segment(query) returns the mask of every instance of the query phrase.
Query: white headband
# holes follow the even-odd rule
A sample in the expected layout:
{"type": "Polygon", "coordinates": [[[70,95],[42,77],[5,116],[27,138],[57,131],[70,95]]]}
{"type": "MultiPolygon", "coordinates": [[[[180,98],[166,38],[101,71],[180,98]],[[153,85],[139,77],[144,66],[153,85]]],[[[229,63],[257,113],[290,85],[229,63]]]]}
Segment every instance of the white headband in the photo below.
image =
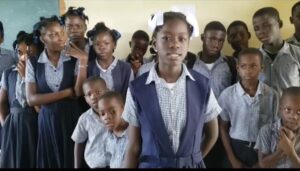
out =
{"type": "MultiPolygon", "coordinates": [[[[148,26],[151,31],[153,32],[156,27],[164,24],[163,17],[164,13],[162,12],[157,12],[149,18],[148,22],[148,26]]],[[[199,35],[199,28],[197,20],[195,16],[188,12],[181,12],[182,13],[186,16],[186,19],[189,24],[193,27],[193,29],[191,37],[198,37],[199,35]]],[[[171,10],[174,12],[180,12],[180,11],[171,10]]]]}

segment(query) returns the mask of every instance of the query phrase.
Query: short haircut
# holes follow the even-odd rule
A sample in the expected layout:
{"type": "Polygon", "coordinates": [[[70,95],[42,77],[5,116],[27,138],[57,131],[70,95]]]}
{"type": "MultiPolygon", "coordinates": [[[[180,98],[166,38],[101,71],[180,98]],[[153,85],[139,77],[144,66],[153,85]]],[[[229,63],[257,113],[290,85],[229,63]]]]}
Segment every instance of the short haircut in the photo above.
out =
{"type": "Polygon", "coordinates": [[[291,11],[292,16],[297,6],[300,6],[300,1],[298,1],[298,2],[294,4],[291,10],[291,11]]]}
{"type": "Polygon", "coordinates": [[[124,107],[125,103],[125,101],[123,95],[118,92],[114,91],[109,91],[105,93],[99,98],[99,102],[101,100],[107,99],[111,99],[115,98],[121,105],[122,106],[124,107]]]}
{"type": "Polygon", "coordinates": [[[204,33],[205,33],[210,30],[216,30],[226,32],[226,30],[224,26],[221,22],[217,21],[213,21],[211,22],[210,22],[206,25],[204,29],[204,33]]]}
{"type": "Polygon", "coordinates": [[[292,96],[293,97],[297,96],[300,97],[300,87],[291,87],[284,89],[282,93],[282,95],[280,99],[280,103],[282,103],[282,101],[285,97],[289,96],[290,97],[292,96]]]}
{"type": "Polygon", "coordinates": [[[239,52],[238,57],[239,58],[237,58],[239,63],[240,59],[240,57],[241,59],[243,55],[250,54],[259,56],[261,65],[263,65],[263,55],[259,49],[250,47],[245,49],[244,49],[239,52]]]}
{"type": "Polygon", "coordinates": [[[275,19],[279,22],[280,21],[280,17],[279,13],[277,9],[273,7],[266,7],[262,8],[258,10],[254,13],[253,18],[261,16],[267,15],[275,19]]]}
{"type": "Polygon", "coordinates": [[[100,83],[105,85],[106,87],[106,83],[104,79],[103,79],[99,76],[90,76],[92,77],[88,77],[83,83],[82,87],[83,87],[88,84],[93,83],[99,82],[100,83]]]}
{"type": "Polygon", "coordinates": [[[65,21],[67,17],[73,16],[77,16],[82,19],[82,20],[87,21],[89,20],[87,15],[84,12],[85,8],[83,7],[79,7],[77,8],[73,7],[69,7],[66,13],[61,16],[61,19],[65,25],[65,21]]]}
{"type": "Polygon", "coordinates": [[[233,27],[240,26],[244,27],[247,32],[249,32],[248,29],[248,28],[245,22],[239,20],[235,20],[237,21],[233,21],[232,24],[231,22],[227,29],[227,36],[229,34],[229,30],[233,27]]]}
{"type": "Polygon", "coordinates": [[[4,35],[4,30],[3,25],[1,20],[0,22],[0,37],[2,37],[3,39],[4,35]]]}
{"type": "Polygon", "coordinates": [[[141,30],[136,30],[138,31],[134,32],[134,34],[133,34],[131,39],[139,39],[144,40],[148,42],[149,42],[150,39],[149,36],[145,31],[141,30]]]}

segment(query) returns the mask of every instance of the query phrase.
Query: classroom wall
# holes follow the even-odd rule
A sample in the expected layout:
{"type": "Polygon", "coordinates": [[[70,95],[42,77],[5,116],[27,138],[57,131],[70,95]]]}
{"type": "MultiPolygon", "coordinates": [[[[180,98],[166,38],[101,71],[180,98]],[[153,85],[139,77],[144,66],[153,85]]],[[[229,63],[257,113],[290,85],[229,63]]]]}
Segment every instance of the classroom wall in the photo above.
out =
{"type": "Polygon", "coordinates": [[[4,43],[0,46],[5,48],[12,49],[12,44],[16,37],[17,33],[21,30],[28,32],[32,32],[33,25],[39,21],[39,16],[44,16],[59,15],[59,0],[0,0],[0,21],[2,21],[4,28],[5,38],[4,43]]]}
{"type": "MultiPolygon", "coordinates": [[[[78,7],[81,6],[85,7],[86,13],[89,17],[88,29],[91,29],[97,22],[104,21],[108,27],[116,29],[121,32],[122,36],[118,43],[118,46],[115,52],[115,56],[119,58],[125,58],[129,52],[129,47],[128,43],[134,31],[141,29],[145,30],[149,35],[153,34],[148,30],[147,23],[148,19],[152,13],[159,11],[165,11],[170,10],[173,5],[178,5],[183,7],[187,6],[195,9],[201,33],[208,22],[215,20],[222,22],[225,26],[227,28],[230,23],[235,20],[244,20],[248,25],[249,29],[252,34],[252,38],[250,40],[250,46],[259,47],[260,45],[253,31],[252,22],[252,16],[256,10],[263,7],[270,6],[277,8],[279,11],[284,24],[283,23],[282,34],[284,39],[292,35],[294,31],[293,25],[290,24],[289,19],[291,7],[298,1],[294,0],[125,0],[90,0],[86,1],[82,0],[60,0],[64,2],[66,10],[70,6],[78,7]]],[[[198,38],[192,39],[190,43],[190,51],[195,53],[201,50],[202,46],[202,43],[199,37],[198,38]]],[[[223,50],[226,55],[231,55],[233,51],[226,41],[223,50]]]]}

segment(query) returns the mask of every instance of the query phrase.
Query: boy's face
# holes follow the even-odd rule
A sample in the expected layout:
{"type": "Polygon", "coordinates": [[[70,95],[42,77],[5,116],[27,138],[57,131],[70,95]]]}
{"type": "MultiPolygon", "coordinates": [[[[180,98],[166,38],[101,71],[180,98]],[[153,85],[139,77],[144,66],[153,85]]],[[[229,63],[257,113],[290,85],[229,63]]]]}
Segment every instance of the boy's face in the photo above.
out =
{"type": "Polygon", "coordinates": [[[157,51],[158,60],[160,64],[160,65],[171,66],[177,66],[181,65],[187,53],[189,44],[189,39],[190,39],[186,23],[180,20],[176,19],[172,20],[170,20],[166,22],[162,28],[157,34],[156,39],[154,39],[154,47],[157,51]]]}
{"type": "Polygon", "coordinates": [[[123,111],[123,107],[115,98],[112,98],[108,99],[101,99],[98,104],[99,108],[99,114],[101,119],[104,123],[107,128],[112,131],[113,130],[118,127],[119,127],[122,122],[122,118],[121,117],[123,111]]]}
{"type": "Polygon", "coordinates": [[[296,6],[296,7],[291,17],[290,18],[291,23],[294,24],[295,28],[297,31],[298,32],[300,32],[300,6],[296,6]]]}
{"type": "Polygon", "coordinates": [[[274,18],[268,15],[261,15],[263,16],[258,16],[254,18],[253,19],[253,25],[255,33],[260,42],[261,42],[264,44],[271,44],[275,42],[276,40],[280,38],[280,28],[279,21],[278,21],[274,18]]]}
{"type": "Polygon", "coordinates": [[[255,81],[257,80],[260,73],[262,69],[261,64],[260,58],[258,55],[254,54],[243,54],[239,59],[237,66],[237,70],[242,80],[251,80],[255,81]]]}
{"type": "Polygon", "coordinates": [[[297,131],[300,127],[300,97],[295,95],[293,96],[285,96],[282,100],[280,108],[283,125],[293,131],[297,131]]]}
{"type": "Polygon", "coordinates": [[[26,42],[22,42],[18,44],[17,45],[16,49],[19,60],[24,61],[28,60],[27,59],[27,54],[28,46],[24,43],[26,42]]]}
{"type": "Polygon", "coordinates": [[[228,36],[227,38],[228,42],[235,51],[239,51],[243,49],[248,47],[248,41],[250,37],[250,35],[247,30],[246,30],[244,26],[240,25],[239,25],[231,27],[228,31],[228,36]]]}
{"type": "Polygon", "coordinates": [[[84,34],[85,34],[87,28],[84,20],[82,19],[78,16],[68,16],[65,21],[65,28],[69,38],[73,40],[72,41],[76,42],[77,39],[81,39],[84,38],[84,34]]]}
{"type": "Polygon", "coordinates": [[[130,43],[131,51],[131,56],[133,56],[133,57],[138,59],[142,59],[145,54],[146,53],[148,48],[149,42],[145,41],[147,40],[139,39],[132,39],[130,43]]]}
{"type": "Polygon", "coordinates": [[[93,83],[88,83],[83,85],[84,96],[86,101],[89,105],[91,107],[96,111],[98,110],[98,101],[101,96],[107,91],[107,89],[106,85],[100,82],[95,82],[93,83]]]}
{"type": "Polygon", "coordinates": [[[221,51],[223,46],[226,35],[226,33],[220,30],[208,30],[203,34],[201,35],[201,39],[203,42],[203,51],[204,51],[210,56],[212,56],[220,54],[221,51]]]}

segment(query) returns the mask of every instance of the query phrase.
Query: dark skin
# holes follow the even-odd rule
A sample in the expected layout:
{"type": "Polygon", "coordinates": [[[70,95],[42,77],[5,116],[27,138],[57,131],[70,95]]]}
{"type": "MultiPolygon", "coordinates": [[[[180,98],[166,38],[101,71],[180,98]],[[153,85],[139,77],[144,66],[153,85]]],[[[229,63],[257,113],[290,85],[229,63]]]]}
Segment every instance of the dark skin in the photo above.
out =
{"type": "Polygon", "coordinates": [[[290,16],[290,21],[292,25],[293,23],[295,31],[294,35],[297,40],[300,41],[300,6],[298,5],[293,12],[291,18],[290,16]]]}
{"type": "Polygon", "coordinates": [[[200,36],[203,43],[203,51],[201,52],[200,59],[204,62],[210,64],[210,63],[214,63],[220,56],[221,50],[225,41],[226,33],[220,30],[208,30],[200,36]]]}
{"type": "MultiPolygon", "coordinates": [[[[237,66],[237,70],[241,79],[240,83],[243,87],[244,91],[252,97],[254,97],[257,91],[258,83],[259,83],[258,78],[259,74],[262,70],[262,66],[259,55],[254,54],[246,54],[242,56],[239,59],[237,66]]],[[[242,168],[243,164],[235,155],[232,148],[230,141],[229,130],[231,126],[229,121],[225,121],[221,119],[219,119],[220,123],[220,131],[221,139],[223,143],[226,153],[231,164],[233,168],[242,168]]],[[[256,168],[256,165],[252,166],[256,168]]]]}
{"type": "MultiPolygon", "coordinates": [[[[158,31],[157,35],[154,39],[154,47],[157,51],[158,59],[158,65],[157,72],[160,78],[164,79],[167,83],[173,83],[177,81],[180,76],[182,72],[182,63],[188,51],[189,40],[190,38],[186,23],[180,20],[174,19],[174,20],[165,21],[164,25],[160,31],[158,31]]],[[[139,158],[142,146],[141,141],[141,132],[140,128],[129,124],[128,132],[129,130],[129,138],[128,147],[125,155],[124,164],[125,168],[137,168],[139,163],[139,158]]],[[[212,121],[205,123],[204,127],[205,135],[208,135],[202,142],[201,150],[204,156],[210,151],[212,147],[215,143],[217,139],[218,132],[218,128],[217,119],[213,119],[212,121]]]]}
{"type": "Polygon", "coordinates": [[[131,66],[133,70],[135,75],[137,75],[136,74],[143,63],[143,57],[147,51],[149,43],[149,42],[143,39],[132,39],[129,43],[131,50],[131,61],[130,59],[131,66]]]}
{"type": "Polygon", "coordinates": [[[230,29],[228,29],[227,34],[228,35],[227,38],[228,42],[235,51],[234,53],[236,58],[237,56],[237,54],[242,50],[246,48],[248,48],[248,42],[251,36],[250,31],[249,33],[243,25],[238,25],[236,26],[230,27],[230,29]]]}
{"type": "MultiPolygon", "coordinates": [[[[40,40],[44,43],[46,51],[46,53],[50,62],[51,62],[53,66],[57,67],[61,52],[64,48],[65,43],[67,39],[67,36],[60,24],[56,22],[52,22],[47,28],[42,28],[41,33],[40,40]]],[[[55,102],[61,100],[65,98],[72,98],[77,94],[79,94],[78,91],[75,95],[74,88],[77,90],[81,88],[80,82],[82,82],[81,77],[76,79],[75,87],[72,87],[56,92],[41,94],[37,93],[37,87],[36,83],[26,83],[26,94],[28,94],[27,99],[28,104],[31,106],[42,105],[55,102]]],[[[79,63],[83,65],[87,65],[87,57],[85,56],[79,56],[75,55],[72,57],[76,57],[79,59],[79,63]]],[[[80,70],[79,73],[80,75],[80,70]]]]}

